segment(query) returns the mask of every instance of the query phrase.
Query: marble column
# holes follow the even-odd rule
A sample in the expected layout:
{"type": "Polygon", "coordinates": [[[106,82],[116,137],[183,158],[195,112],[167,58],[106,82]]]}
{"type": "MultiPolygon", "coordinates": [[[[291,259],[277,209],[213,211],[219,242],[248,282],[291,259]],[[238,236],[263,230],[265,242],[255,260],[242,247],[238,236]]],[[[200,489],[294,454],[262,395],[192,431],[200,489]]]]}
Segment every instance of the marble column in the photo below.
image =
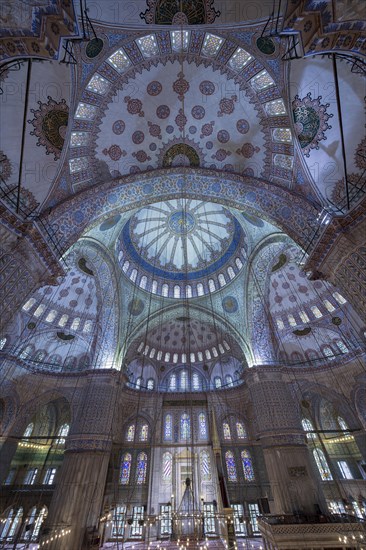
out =
{"type": "Polygon", "coordinates": [[[313,514],[320,510],[326,512],[326,505],[306,443],[305,435],[302,428],[298,405],[295,401],[288,386],[282,379],[280,368],[266,367],[256,367],[249,370],[246,379],[256,415],[255,421],[257,429],[257,437],[261,442],[270,483],[274,500],[271,512],[277,514],[289,514],[300,513],[313,514]]]}
{"type": "Polygon", "coordinates": [[[74,413],[74,421],[71,426],[70,434],[66,441],[66,446],[63,464],[59,474],[41,542],[48,541],[45,548],[55,550],[77,550],[90,547],[93,533],[97,535],[98,524],[102,506],[109,462],[112,445],[111,430],[119,380],[118,373],[104,373],[101,371],[90,374],[90,380],[74,413]],[[62,532],[67,533],[62,536],[62,532]]]}

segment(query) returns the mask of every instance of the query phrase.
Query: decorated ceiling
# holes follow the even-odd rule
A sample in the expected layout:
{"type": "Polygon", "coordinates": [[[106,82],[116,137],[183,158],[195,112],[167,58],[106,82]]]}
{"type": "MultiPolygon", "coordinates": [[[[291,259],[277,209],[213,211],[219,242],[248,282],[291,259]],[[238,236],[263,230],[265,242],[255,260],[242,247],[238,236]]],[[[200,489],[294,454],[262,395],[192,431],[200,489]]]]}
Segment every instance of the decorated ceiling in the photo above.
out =
{"type": "Polygon", "coordinates": [[[65,9],[59,1],[28,2],[23,14],[17,1],[13,13],[6,4],[1,56],[12,61],[0,74],[0,115],[5,128],[0,141],[3,200],[10,212],[27,220],[37,218],[48,230],[48,241],[63,253],[64,276],[53,286],[41,287],[23,306],[13,331],[26,342],[20,350],[11,342],[23,361],[35,366],[49,364],[60,371],[102,366],[128,370],[131,384],[137,384],[138,372],[148,364],[150,376],[166,390],[172,370],[182,370],[189,361],[210,385],[216,373],[230,372],[239,384],[241,368],[281,361],[294,367],[312,359],[320,366],[358,351],[360,322],[342,295],[327,283],[309,281],[303,267],[305,252],[329,218],[352,208],[359,198],[360,182],[365,170],[364,107],[364,81],[349,59],[329,58],[329,48],[362,54],[357,2],[349,2],[332,12],[330,2],[293,2],[268,22],[273,2],[245,2],[145,0],[89,3],[89,21],[81,19],[80,4],[65,3],[65,9]],[[290,56],[287,32],[297,32],[303,49],[290,56]],[[61,33],[81,39],[59,45],[61,33]],[[32,47],[38,59],[28,59],[32,47]]]}

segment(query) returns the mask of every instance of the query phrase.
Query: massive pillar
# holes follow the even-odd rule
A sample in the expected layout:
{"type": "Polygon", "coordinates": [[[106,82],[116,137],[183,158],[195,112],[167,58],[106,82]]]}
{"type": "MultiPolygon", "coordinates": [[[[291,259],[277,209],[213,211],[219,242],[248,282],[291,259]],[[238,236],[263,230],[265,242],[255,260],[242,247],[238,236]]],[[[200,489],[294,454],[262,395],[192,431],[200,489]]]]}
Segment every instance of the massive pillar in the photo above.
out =
{"type": "Polygon", "coordinates": [[[90,380],[85,388],[81,399],[74,413],[74,418],[66,444],[64,459],[50,508],[41,542],[49,541],[46,547],[54,550],[64,550],[89,548],[94,534],[97,534],[98,521],[100,516],[112,443],[111,431],[120,372],[106,373],[93,371],[90,375],[90,380]]]}
{"type": "Polygon", "coordinates": [[[264,367],[255,367],[248,372],[247,381],[256,415],[255,422],[257,426],[257,436],[261,442],[268,474],[274,499],[274,503],[271,512],[278,514],[289,514],[300,513],[313,514],[320,510],[326,511],[325,502],[318,482],[307,446],[299,412],[299,408],[292,395],[288,386],[282,379],[280,368],[264,367]]]}

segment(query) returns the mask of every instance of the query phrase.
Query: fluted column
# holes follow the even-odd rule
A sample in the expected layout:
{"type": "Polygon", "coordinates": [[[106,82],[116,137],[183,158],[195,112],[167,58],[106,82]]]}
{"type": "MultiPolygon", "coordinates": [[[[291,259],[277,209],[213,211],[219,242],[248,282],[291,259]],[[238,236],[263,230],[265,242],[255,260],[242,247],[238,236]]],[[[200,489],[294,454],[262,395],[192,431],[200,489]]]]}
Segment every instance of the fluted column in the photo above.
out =
{"type": "Polygon", "coordinates": [[[75,412],[75,420],[71,427],[70,434],[67,439],[64,460],[58,479],[41,541],[45,543],[45,548],[55,550],[78,550],[88,546],[88,538],[87,534],[96,531],[101,510],[112,444],[111,431],[115,401],[117,396],[118,380],[118,373],[112,374],[99,373],[90,375],[91,379],[75,412]],[[62,537],[58,535],[63,532],[70,532],[62,537]]]}
{"type": "Polygon", "coordinates": [[[313,514],[320,509],[326,511],[326,506],[306,443],[305,436],[301,424],[298,405],[291,394],[289,387],[282,379],[280,368],[256,367],[248,371],[247,382],[256,416],[257,436],[261,442],[268,474],[274,499],[274,508],[270,512],[280,514],[306,513],[313,514]]]}

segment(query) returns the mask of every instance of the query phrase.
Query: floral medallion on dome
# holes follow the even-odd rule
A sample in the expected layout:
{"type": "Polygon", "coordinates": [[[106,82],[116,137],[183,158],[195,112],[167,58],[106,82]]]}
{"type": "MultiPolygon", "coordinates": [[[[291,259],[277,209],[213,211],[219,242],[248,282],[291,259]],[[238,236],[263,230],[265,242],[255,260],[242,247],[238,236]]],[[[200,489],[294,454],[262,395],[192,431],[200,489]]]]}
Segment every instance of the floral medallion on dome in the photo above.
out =
{"type": "Polygon", "coordinates": [[[220,130],[217,134],[217,138],[220,143],[227,143],[230,139],[230,135],[228,131],[226,130],[220,130]]]}
{"type": "Polygon", "coordinates": [[[148,24],[160,24],[162,25],[173,24],[177,25],[182,24],[210,24],[214,22],[216,18],[220,16],[221,13],[213,7],[214,0],[195,0],[194,2],[190,0],[182,0],[182,3],[175,0],[147,0],[147,7],[146,11],[140,13],[140,18],[144,20],[148,24]]]}
{"type": "Polygon", "coordinates": [[[301,100],[297,94],[292,104],[293,116],[295,124],[295,128],[300,144],[305,156],[309,157],[311,149],[319,149],[319,142],[326,139],[325,131],[332,128],[327,122],[333,115],[326,112],[330,104],[321,104],[322,95],[315,99],[311,99],[311,92],[310,92],[301,100]]]}
{"type": "Polygon", "coordinates": [[[226,158],[232,154],[231,151],[223,150],[225,149],[220,148],[210,157],[213,159],[215,159],[221,162],[225,160],[226,158]]]}
{"type": "Polygon", "coordinates": [[[190,87],[190,85],[186,79],[185,80],[184,74],[181,70],[178,75],[178,79],[174,81],[173,86],[172,84],[173,90],[178,96],[178,100],[183,101],[185,93],[187,93],[190,87]]]}
{"type": "Polygon", "coordinates": [[[164,119],[168,117],[169,117],[170,112],[170,108],[166,105],[159,105],[156,110],[156,114],[159,119],[164,119]]]}
{"type": "Polygon", "coordinates": [[[139,316],[137,315],[141,314],[144,309],[144,303],[141,299],[137,299],[135,298],[136,299],[131,300],[128,305],[128,310],[130,314],[134,316],[139,316]]]}
{"type": "Polygon", "coordinates": [[[118,145],[114,144],[109,147],[109,149],[105,148],[104,148],[102,152],[105,156],[109,156],[113,161],[118,161],[123,155],[123,157],[127,155],[126,151],[121,149],[118,145]]]}
{"type": "Polygon", "coordinates": [[[236,95],[232,95],[231,98],[222,98],[219,103],[219,110],[217,113],[218,116],[221,117],[226,114],[228,114],[228,115],[233,113],[235,108],[235,103],[238,99],[236,95]]]}
{"type": "Polygon", "coordinates": [[[236,149],[236,154],[241,155],[245,158],[251,158],[254,154],[259,152],[260,148],[257,146],[254,147],[251,143],[244,143],[241,148],[236,149]]]}
{"type": "Polygon", "coordinates": [[[222,303],[223,310],[228,313],[235,313],[238,309],[238,303],[235,297],[231,296],[227,296],[223,298],[222,303]]]}
{"type": "Polygon", "coordinates": [[[180,131],[182,132],[187,122],[187,118],[182,108],[181,109],[180,107],[179,112],[175,119],[175,122],[180,131]]]}
{"type": "Polygon", "coordinates": [[[158,124],[154,124],[149,121],[148,123],[149,131],[149,132],[152,137],[156,137],[160,139],[162,138],[161,128],[158,124]]]}
{"type": "Polygon", "coordinates": [[[137,99],[133,99],[129,96],[125,96],[124,100],[127,105],[127,110],[129,114],[136,115],[142,117],[144,116],[144,112],[142,109],[142,105],[143,107],[141,100],[137,99]]]}
{"type": "Polygon", "coordinates": [[[191,112],[192,116],[197,120],[201,120],[205,115],[205,108],[199,105],[195,105],[192,109],[191,112]]]}
{"type": "Polygon", "coordinates": [[[147,93],[151,96],[156,96],[160,94],[162,90],[162,86],[160,82],[156,81],[153,81],[149,83],[147,87],[147,93]]]}
{"type": "Polygon", "coordinates": [[[7,156],[4,152],[0,150],[0,176],[4,182],[5,181],[8,180],[12,173],[12,169],[11,164],[7,156]]]}
{"type": "Polygon", "coordinates": [[[204,80],[206,81],[202,81],[199,86],[199,89],[202,94],[207,96],[212,95],[215,91],[215,84],[212,82],[208,80],[204,80]]]}
{"type": "Polygon", "coordinates": [[[200,138],[202,139],[209,136],[213,133],[213,128],[216,122],[212,121],[211,122],[203,124],[201,131],[200,138]]]}
{"type": "Polygon", "coordinates": [[[237,131],[241,134],[244,134],[248,133],[250,127],[248,121],[244,119],[239,119],[236,124],[237,131]]]}
{"type": "Polygon", "coordinates": [[[125,128],[125,122],[122,120],[117,120],[113,123],[112,128],[113,134],[120,135],[124,132],[125,128]]]}
{"type": "Polygon", "coordinates": [[[28,123],[33,125],[34,129],[30,133],[38,138],[37,146],[44,146],[46,149],[46,154],[54,154],[54,160],[59,160],[63,146],[68,123],[69,109],[64,98],[59,102],[55,101],[48,95],[48,103],[43,103],[38,100],[39,109],[30,109],[34,116],[34,120],[28,120],[28,123]]]}

